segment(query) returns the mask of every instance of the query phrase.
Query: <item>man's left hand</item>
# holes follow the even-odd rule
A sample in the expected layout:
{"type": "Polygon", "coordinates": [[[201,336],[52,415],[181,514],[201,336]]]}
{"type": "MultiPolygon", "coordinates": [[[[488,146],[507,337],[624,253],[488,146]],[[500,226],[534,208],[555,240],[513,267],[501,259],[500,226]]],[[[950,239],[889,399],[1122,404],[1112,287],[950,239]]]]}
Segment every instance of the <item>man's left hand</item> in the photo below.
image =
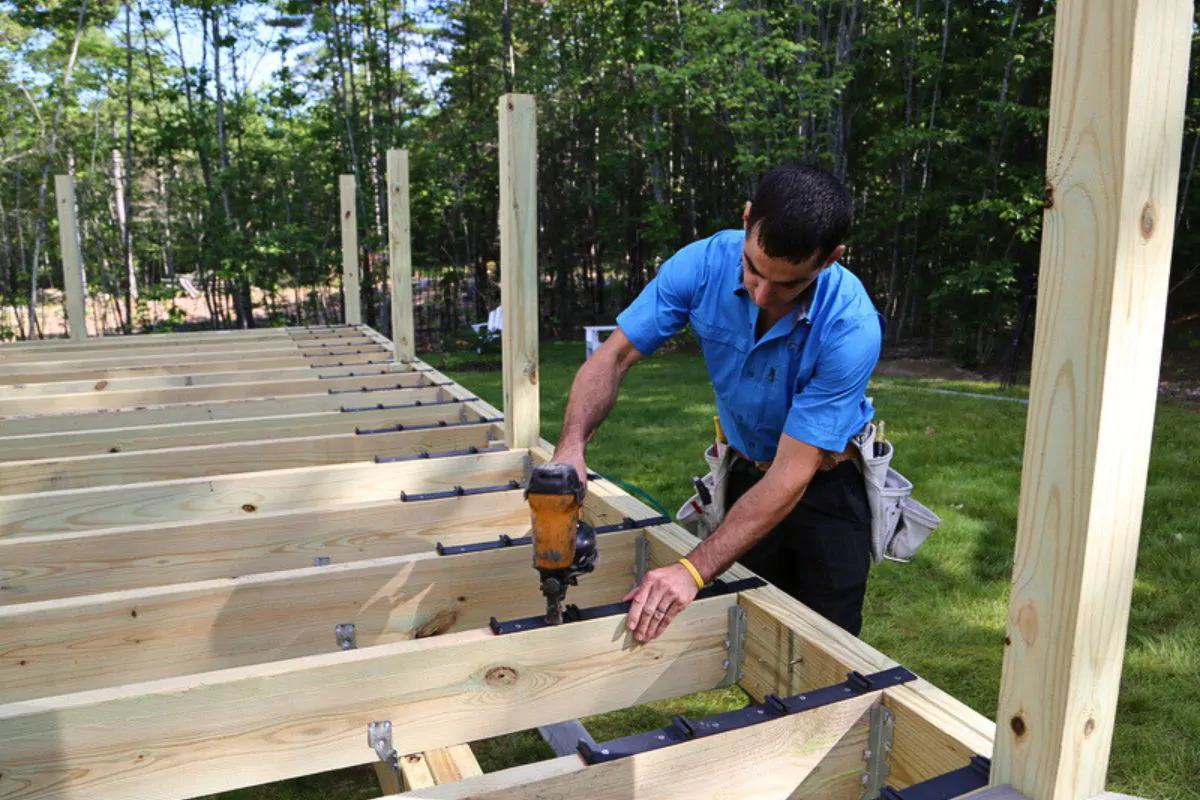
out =
{"type": "Polygon", "coordinates": [[[631,602],[627,624],[637,641],[646,642],[658,637],[678,614],[693,601],[699,590],[691,574],[682,564],[678,563],[647,572],[641,584],[624,597],[624,601],[631,602]]]}

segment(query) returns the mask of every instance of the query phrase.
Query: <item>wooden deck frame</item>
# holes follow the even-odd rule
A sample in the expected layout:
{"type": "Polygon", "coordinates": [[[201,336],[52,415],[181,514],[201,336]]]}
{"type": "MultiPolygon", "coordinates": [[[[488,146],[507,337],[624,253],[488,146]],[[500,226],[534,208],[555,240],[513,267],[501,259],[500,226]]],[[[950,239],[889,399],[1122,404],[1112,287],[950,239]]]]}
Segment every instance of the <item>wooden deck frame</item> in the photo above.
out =
{"type": "MultiPolygon", "coordinates": [[[[0,652],[7,674],[27,646],[51,682],[9,679],[0,688],[17,698],[0,706],[0,797],[182,798],[374,761],[363,735],[369,722],[387,718],[401,753],[419,752],[712,688],[726,680],[731,612],[744,609],[746,625],[740,685],[753,699],[804,692],[895,663],[771,586],[696,601],[653,644],[632,644],[621,614],[498,637],[478,623],[486,608],[469,603],[475,591],[497,595],[483,604],[507,612],[539,600],[524,548],[513,547],[449,557],[421,551],[305,568],[256,561],[242,578],[180,578],[101,594],[74,589],[0,607],[0,620],[29,641],[0,652]],[[340,613],[367,613],[366,594],[386,599],[357,649],[322,653],[318,634],[340,613]],[[72,650],[105,649],[105,638],[117,651],[142,649],[151,656],[118,672],[119,656],[84,671],[69,663],[72,650]],[[252,643],[226,641],[225,652],[187,653],[211,637],[223,613],[252,643]],[[299,596],[323,610],[297,611],[299,596]],[[188,631],[193,608],[199,629],[188,631]]],[[[1185,0],[1156,4],[1141,0],[1060,3],[1057,46],[1072,54],[1100,31],[1115,52],[1132,53],[1126,91],[1115,93],[1115,108],[1084,108],[1104,125],[1127,120],[1142,82],[1162,83],[1146,119],[1169,120],[1165,135],[1132,128],[1100,162],[1116,166],[1070,176],[1081,197],[1116,197],[1115,218],[1154,244],[1135,253],[1126,232],[1097,250],[1100,319],[1119,345],[1039,343],[1029,422],[1031,436],[1052,428],[1059,365],[1078,361],[1099,409],[1113,387],[1137,391],[1138,458],[1100,470],[1115,450],[1117,412],[1089,415],[1092,452],[1081,481],[1032,461],[1025,476],[1011,632],[1024,636],[1023,610],[1043,595],[1103,579],[1097,559],[1038,559],[1034,538],[1057,535],[1030,522],[1035,499],[1077,485],[1090,487],[1081,522],[1061,534],[1062,547],[1087,547],[1092,520],[1118,492],[1090,491],[1098,478],[1144,486],[1151,352],[1161,340],[1162,263],[1170,249],[1170,229],[1155,233],[1173,209],[1180,86],[1187,59],[1177,58],[1185,0]],[[1140,258],[1154,260],[1155,285],[1142,288],[1129,266],[1140,258]],[[1118,314],[1115,285],[1137,301],[1136,315],[1118,314]],[[1130,179],[1116,195],[1093,185],[1113,173],[1130,179]],[[1140,137],[1152,142],[1148,153],[1133,159],[1140,137]],[[1118,373],[1136,363],[1136,382],[1118,373]]],[[[157,539],[245,528],[248,513],[281,523],[274,536],[316,522],[315,538],[293,544],[298,551],[329,535],[340,515],[379,511],[374,530],[413,543],[429,532],[421,521],[395,511],[397,489],[425,491],[520,480],[553,450],[536,436],[536,360],[506,365],[506,396],[521,416],[505,428],[512,450],[395,464],[351,463],[0,497],[0,547],[115,545],[126,564],[157,539]]],[[[410,787],[414,797],[666,796],[688,781],[687,796],[858,797],[868,711],[880,705],[894,716],[888,783],[903,787],[962,767],[971,754],[992,755],[996,724],[921,678],[810,712],[589,768],[575,755],[427,788],[410,787]]],[[[992,780],[1012,779],[1033,798],[1084,798],[1102,782],[1111,736],[1112,696],[1122,657],[1111,649],[1084,664],[1069,661],[1074,643],[1043,655],[1036,637],[1022,645],[1053,667],[1026,671],[1013,646],[1005,659],[1000,721],[1014,708],[1045,708],[1034,726],[997,749],[992,780]],[[1076,708],[1057,695],[1064,679],[1068,700],[1087,687],[1100,719],[1078,739],[1065,725],[1076,708]]],[[[575,594],[617,592],[632,583],[629,549],[648,567],[669,563],[696,545],[693,536],[667,523],[607,538],[618,555],[575,594]]],[[[1072,627],[1084,649],[1101,625],[1125,627],[1131,564],[1123,563],[1110,581],[1105,619],[1088,618],[1077,599],[1036,609],[1047,627],[1072,627]]],[[[649,516],[649,508],[605,480],[591,482],[588,513],[603,519],[649,516]]],[[[140,424],[140,411],[33,417],[82,432],[96,417],[114,419],[116,430],[140,424]]],[[[504,327],[509,361],[527,354],[531,319],[504,327]]],[[[438,393],[485,418],[498,416],[496,409],[453,384],[438,393]]],[[[1067,282],[1069,258],[1046,258],[1047,286],[1067,282]]],[[[523,257],[505,282],[519,295],[534,266],[523,257]]],[[[506,149],[528,154],[530,142],[513,141],[532,125],[506,127],[506,149]]],[[[1120,499],[1123,523],[1135,530],[1141,514],[1138,500],[1120,499]]],[[[447,536],[478,530],[478,518],[450,524],[447,536]]],[[[525,107],[526,98],[505,97],[500,115],[525,107]]],[[[213,564],[202,554],[191,558],[206,577],[213,564]]],[[[254,401],[276,412],[291,399],[254,401]]],[[[1122,538],[1127,563],[1137,535],[1122,538]]],[[[1057,104],[1064,92],[1056,63],[1057,104]]],[[[510,171],[507,186],[525,186],[510,171]]],[[[725,579],[748,574],[736,565],[725,579]]]]}

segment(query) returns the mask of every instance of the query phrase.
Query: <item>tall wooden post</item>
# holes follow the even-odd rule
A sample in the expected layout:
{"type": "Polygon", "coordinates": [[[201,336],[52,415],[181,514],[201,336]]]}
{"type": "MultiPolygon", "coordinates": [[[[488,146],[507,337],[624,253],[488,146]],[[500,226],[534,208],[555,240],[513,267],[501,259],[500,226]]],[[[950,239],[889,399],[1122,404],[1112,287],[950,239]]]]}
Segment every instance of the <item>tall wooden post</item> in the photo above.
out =
{"type": "Polygon", "coordinates": [[[362,325],[360,271],[358,256],[358,239],[356,205],[356,181],[354,175],[340,175],[340,197],[343,264],[343,285],[345,320],[346,325],[362,325]]]}
{"type": "Polygon", "coordinates": [[[404,149],[389,149],[387,153],[389,264],[391,292],[391,325],[395,361],[410,361],[415,358],[415,346],[411,246],[411,230],[408,151],[404,149]]]}
{"type": "Polygon", "coordinates": [[[501,274],[502,346],[506,443],[513,448],[535,447],[540,441],[538,368],[538,306],[536,184],[536,110],[534,98],[530,95],[506,94],[499,101],[501,274]]]}
{"type": "Polygon", "coordinates": [[[1122,665],[1156,401],[1173,234],[1192,21],[1191,0],[1062,0],[1057,7],[1040,288],[1013,580],[992,776],[993,783],[1009,783],[1034,800],[1083,800],[1104,791],[1122,665]]]}
{"type": "Polygon", "coordinates": [[[70,175],[55,175],[55,183],[66,300],[67,324],[70,339],[81,340],[87,337],[85,299],[83,281],[82,261],[76,211],[76,203],[73,179],[70,175]]]}

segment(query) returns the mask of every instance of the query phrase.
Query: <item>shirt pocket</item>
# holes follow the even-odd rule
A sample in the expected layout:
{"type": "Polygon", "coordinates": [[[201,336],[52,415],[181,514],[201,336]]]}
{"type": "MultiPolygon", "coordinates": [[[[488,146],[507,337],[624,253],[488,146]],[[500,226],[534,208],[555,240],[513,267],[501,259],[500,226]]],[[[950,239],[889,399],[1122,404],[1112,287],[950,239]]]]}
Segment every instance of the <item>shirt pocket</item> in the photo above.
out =
{"type": "Polygon", "coordinates": [[[734,331],[719,325],[693,318],[691,324],[700,344],[710,376],[718,393],[729,393],[740,379],[740,370],[745,357],[743,339],[734,331]]]}

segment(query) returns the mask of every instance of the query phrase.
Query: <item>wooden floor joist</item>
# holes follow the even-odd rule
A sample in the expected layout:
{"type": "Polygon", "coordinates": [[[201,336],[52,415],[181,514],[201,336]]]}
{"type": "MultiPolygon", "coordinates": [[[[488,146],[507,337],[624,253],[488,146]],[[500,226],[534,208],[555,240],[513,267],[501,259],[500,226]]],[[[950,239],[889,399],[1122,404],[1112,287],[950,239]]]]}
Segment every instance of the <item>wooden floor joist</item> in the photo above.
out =
{"type": "MultiPolygon", "coordinates": [[[[409,426],[435,425],[440,422],[455,423],[482,419],[479,414],[469,410],[463,402],[443,399],[442,393],[427,392],[425,396],[431,399],[422,404],[346,413],[339,409],[227,420],[170,423],[67,432],[0,436],[0,457],[6,467],[13,467],[11,462],[68,458],[169,449],[182,447],[227,444],[352,433],[357,429],[376,430],[400,425],[409,426]]],[[[267,411],[269,407],[258,406],[259,413],[267,411]]]]}
{"type": "Polygon", "coordinates": [[[232,420],[325,412],[351,413],[344,409],[367,409],[426,404],[450,399],[443,387],[429,386],[376,392],[334,395],[325,390],[318,393],[276,399],[266,398],[219,402],[197,403],[119,411],[97,411],[74,414],[53,414],[0,419],[0,432],[5,436],[105,430],[153,425],[171,425],[183,423],[232,420]]]}
{"type": "Polygon", "coordinates": [[[20,462],[10,470],[0,461],[0,494],[13,494],[129,484],[159,480],[169,480],[372,460],[376,458],[397,458],[462,451],[473,447],[482,450],[503,436],[502,429],[491,422],[440,428],[362,435],[352,432],[312,437],[252,441],[233,444],[200,445],[151,451],[20,462]]]}

